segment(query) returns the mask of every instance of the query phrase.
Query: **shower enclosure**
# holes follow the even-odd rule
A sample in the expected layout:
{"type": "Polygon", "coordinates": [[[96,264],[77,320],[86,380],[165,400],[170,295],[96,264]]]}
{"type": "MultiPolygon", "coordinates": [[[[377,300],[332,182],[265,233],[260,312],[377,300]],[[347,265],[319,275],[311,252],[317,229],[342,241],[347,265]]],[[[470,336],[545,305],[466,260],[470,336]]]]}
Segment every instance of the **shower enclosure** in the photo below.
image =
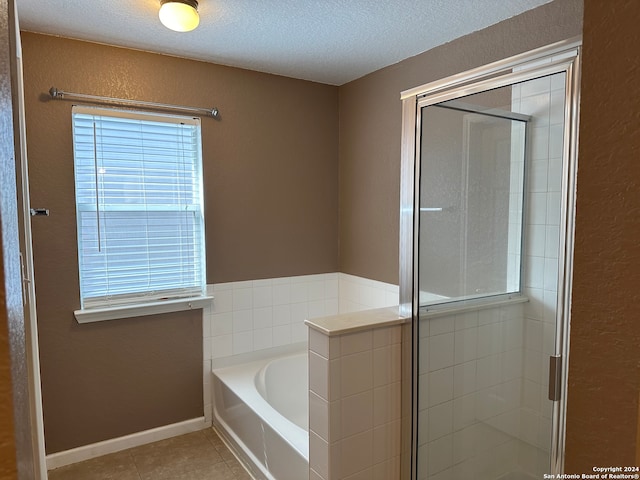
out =
{"type": "Polygon", "coordinates": [[[400,302],[404,314],[412,317],[412,351],[406,350],[406,373],[412,377],[406,392],[407,421],[404,440],[407,465],[402,478],[438,480],[523,480],[541,478],[544,473],[560,473],[563,469],[565,396],[573,235],[573,198],[575,187],[579,40],[570,40],[403,92],[403,146],[400,302]]]}

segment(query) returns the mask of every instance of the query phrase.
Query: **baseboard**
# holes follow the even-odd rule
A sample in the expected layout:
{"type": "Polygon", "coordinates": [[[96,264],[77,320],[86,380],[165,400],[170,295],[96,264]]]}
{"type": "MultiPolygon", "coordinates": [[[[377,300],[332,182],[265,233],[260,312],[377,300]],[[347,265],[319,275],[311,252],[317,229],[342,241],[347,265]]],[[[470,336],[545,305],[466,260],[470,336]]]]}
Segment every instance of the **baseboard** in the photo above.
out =
{"type": "Polygon", "coordinates": [[[46,457],[47,470],[51,470],[57,468],[130,448],[139,446],[180,435],[193,432],[211,427],[211,421],[206,421],[205,417],[200,417],[120,437],[48,455],[46,457]]]}

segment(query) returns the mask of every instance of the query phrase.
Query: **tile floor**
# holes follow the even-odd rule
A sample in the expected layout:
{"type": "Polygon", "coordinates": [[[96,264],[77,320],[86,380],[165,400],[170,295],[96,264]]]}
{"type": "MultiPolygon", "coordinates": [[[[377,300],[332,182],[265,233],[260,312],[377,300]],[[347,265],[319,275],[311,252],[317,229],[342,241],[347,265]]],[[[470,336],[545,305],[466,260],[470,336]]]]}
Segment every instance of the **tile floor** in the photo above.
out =
{"type": "Polygon", "coordinates": [[[251,480],[251,478],[218,436],[213,429],[199,431],[138,447],[49,471],[49,480],[206,480],[251,480]]]}

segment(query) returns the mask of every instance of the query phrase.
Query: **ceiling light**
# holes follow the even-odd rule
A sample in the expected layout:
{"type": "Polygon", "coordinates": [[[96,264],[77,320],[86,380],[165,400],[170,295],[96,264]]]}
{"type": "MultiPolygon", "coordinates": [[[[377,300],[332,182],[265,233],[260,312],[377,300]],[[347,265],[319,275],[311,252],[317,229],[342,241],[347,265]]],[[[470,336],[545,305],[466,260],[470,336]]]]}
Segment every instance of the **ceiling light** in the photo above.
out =
{"type": "Polygon", "coordinates": [[[161,0],[161,5],[159,13],[159,18],[163,25],[172,30],[180,32],[186,32],[195,29],[199,23],[199,17],[197,9],[199,3],[195,0],[161,0]]]}

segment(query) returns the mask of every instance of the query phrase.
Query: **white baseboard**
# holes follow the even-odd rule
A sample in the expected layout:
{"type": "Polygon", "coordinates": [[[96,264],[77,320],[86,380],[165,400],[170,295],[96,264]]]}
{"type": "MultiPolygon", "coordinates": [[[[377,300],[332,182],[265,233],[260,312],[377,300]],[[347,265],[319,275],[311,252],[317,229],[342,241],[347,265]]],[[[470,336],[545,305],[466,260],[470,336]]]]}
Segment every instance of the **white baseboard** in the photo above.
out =
{"type": "Polygon", "coordinates": [[[204,416],[198,418],[192,419],[120,437],[52,454],[46,456],[47,469],[50,470],[130,448],[139,446],[211,427],[211,420],[207,421],[204,416]]]}

